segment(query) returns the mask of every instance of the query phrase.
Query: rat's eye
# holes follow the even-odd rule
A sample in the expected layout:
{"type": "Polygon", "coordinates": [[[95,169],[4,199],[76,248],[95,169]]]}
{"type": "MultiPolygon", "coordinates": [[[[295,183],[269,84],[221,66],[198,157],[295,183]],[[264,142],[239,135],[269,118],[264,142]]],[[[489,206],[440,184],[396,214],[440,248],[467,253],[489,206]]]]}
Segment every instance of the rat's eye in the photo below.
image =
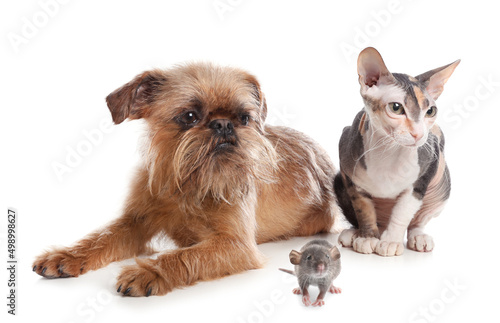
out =
{"type": "Polygon", "coordinates": [[[426,117],[430,117],[428,118],[434,117],[437,113],[437,108],[434,106],[433,106],[429,108],[426,113],[426,117]]]}
{"type": "Polygon", "coordinates": [[[250,118],[250,116],[246,114],[241,116],[241,121],[242,125],[246,126],[247,125],[248,125],[250,118]]]}
{"type": "Polygon", "coordinates": [[[306,260],[311,260],[312,258],[311,254],[310,256],[309,254],[306,258],[306,260]]]}
{"type": "Polygon", "coordinates": [[[187,125],[193,125],[199,121],[199,118],[195,111],[189,111],[180,116],[179,120],[183,123],[187,125]]]}
{"type": "Polygon", "coordinates": [[[405,111],[402,104],[397,102],[392,102],[388,104],[388,106],[391,112],[397,115],[401,115],[405,114],[405,111]]]}
{"type": "Polygon", "coordinates": [[[325,255],[327,259],[330,259],[330,256],[327,254],[325,255]]]}

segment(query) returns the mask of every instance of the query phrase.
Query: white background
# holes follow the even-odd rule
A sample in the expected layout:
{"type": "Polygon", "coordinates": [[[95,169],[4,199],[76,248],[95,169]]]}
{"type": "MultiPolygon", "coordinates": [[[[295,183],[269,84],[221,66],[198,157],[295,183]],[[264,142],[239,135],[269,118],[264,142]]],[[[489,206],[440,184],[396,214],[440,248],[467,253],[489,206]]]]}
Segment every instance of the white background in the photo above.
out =
{"type": "MultiPolygon", "coordinates": [[[[497,9],[486,0],[461,3],[454,1],[248,1],[243,0],[165,1],[72,1],[44,10],[39,1],[3,1],[0,10],[1,32],[1,162],[0,207],[5,214],[8,206],[18,209],[18,316],[6,315],[7,270],[0,270],[1,317],[13,322],[125,322],[140,321],[195,322],[489,322],[498,321],[498,231],[500,226],[498,204],[498,134],[500,80],[497,9]],[[440,124],[447,137],[446,154],[452,176],[452,196],[444,212],[428,226],[437,244],[434,253],[422,254],[406,250],[403,256],[392,258],[358,254],[349,249],[342,249],[343,269],[335,284],[344,289],[341,295],[328,294],[323,308],[306,308],[291,291],[297,282],[276,268],[291,268],[287,255],[292,248],[299,248],[311,238],[300,238],[259,246],[269,258],[265,268],[183,289],[161,297],[125,298],[115,293],[115,279],[124,261],[75,279],[45,280],[31,272],[32,259],[50,245],[67,245],[119,215],[138,156],[137,147],[144,125],[138,120],[99,130],[100,125],[111,120],[104,97],[142,71],[196,59],[244,68],[257,76],[268,99],[269,123],[291,126],[308,134],[326,148],[338,166],[337,144],[342,130],[361,108],[355,61],[360,50],[369,45],[378,48],[390,70],[414,75],[462,59],[438,101],[440,124]],[[60,180],[52,167],[56,163],[66,164],[67,152],[86,144],[85,133],[101,131],[102,136],[60,180]]],[[[6,268],[6,216],[1,218],[1,268],[6,268]]],[[[325,237],[334,242],[338,235],[331,234],[325,237]]]]}

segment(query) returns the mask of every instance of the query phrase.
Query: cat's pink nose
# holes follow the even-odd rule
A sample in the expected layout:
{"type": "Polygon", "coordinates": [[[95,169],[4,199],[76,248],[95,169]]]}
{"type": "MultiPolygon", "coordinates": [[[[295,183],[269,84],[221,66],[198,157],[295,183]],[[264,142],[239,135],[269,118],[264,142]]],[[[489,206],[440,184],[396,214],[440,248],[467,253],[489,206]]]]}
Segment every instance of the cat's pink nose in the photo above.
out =
{"type": "Polygon", "coordinates": [[[424,135],[424,133],[420,131],[411,131],[410,133],[413,138],[414,138],[415,142],[418,142],[424,135]]]}
{"type": "Polygon", "coordinates": [[[415,141],[418,141],[425,135],[421,132],[411,132],[411,135],[415,141]]]}

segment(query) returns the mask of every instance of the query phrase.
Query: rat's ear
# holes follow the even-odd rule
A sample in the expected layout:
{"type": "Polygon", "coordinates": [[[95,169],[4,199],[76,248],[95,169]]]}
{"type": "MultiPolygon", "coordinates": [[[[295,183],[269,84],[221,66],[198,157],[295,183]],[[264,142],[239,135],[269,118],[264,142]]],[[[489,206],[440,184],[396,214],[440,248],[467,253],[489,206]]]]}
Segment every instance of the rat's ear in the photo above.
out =
{"type": "Polygon", "coordinates": [[[395,79],[393,75],[389,71],[386,66],[380,54],[376,49],[372,47],[366,48],[359,54],[357,64],[357,69],[359,78],[358,80],[361,86],[361,91],[362,93],[372,86],[379,86],[383,84],[387,84],[394,83],[395,79]]]}
{"type": "Polygon", "coordinates": [[[426,90],[431,96],[435,100],[440,96],[444,89],[444,85],[460,62],[460,59],[450,64],[437,68],[416,76],[416,78],[426,86],[426,90]]]}
{"type": "Polygon", "coordinates": [[[137,76],[131,81],[116,90],[107,96],[106,101],[109,109],[112,115],[113,120],[115,124],[119,124],[128,118],[131,119],[138,119],[148,115],[148,105],[154,101],[155,94],[160,86],[166,81],[165,76],[158,70],[144,72],[137,76]]]}
{"type": "Polygon", "coordinates": [[[330,249],[330,253],[331,259],[335,261],[336,260],[340,259],[341,255],[339,250],[335,245],[334,247],[330,249]]]}
{"type": "Polygon", "coordinates": [[[300,262],[302,254],[299,252],[295,250],[292,250],[289,255],[290,261],[293,265],[297,265],[301,263],[300,262]]]}

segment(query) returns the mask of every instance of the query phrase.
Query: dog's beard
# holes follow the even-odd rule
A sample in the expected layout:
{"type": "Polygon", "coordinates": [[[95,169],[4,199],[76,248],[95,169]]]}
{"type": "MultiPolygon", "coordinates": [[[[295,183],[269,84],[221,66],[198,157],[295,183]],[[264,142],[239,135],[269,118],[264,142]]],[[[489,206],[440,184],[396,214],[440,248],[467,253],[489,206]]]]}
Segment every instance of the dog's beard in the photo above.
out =
{"type": "Polygon", "coordinates": [[[149,184],[152,193],[176,196],[180,207],[186,211],[200,212],[205,202],[226,203],[233,204],[245,197],[250,190],[255,186],[255,181],[270,183],[274,182],[278,163],[275,149],[267,139],[253,128],[249,127],[238,131],[238,140],[224,140],[219,137],[212,136],[210,131],[186,132],[178,139],[178,145],[172,150],[160,146],[163,140],[152,140],[148,154],[149,184]]]}

